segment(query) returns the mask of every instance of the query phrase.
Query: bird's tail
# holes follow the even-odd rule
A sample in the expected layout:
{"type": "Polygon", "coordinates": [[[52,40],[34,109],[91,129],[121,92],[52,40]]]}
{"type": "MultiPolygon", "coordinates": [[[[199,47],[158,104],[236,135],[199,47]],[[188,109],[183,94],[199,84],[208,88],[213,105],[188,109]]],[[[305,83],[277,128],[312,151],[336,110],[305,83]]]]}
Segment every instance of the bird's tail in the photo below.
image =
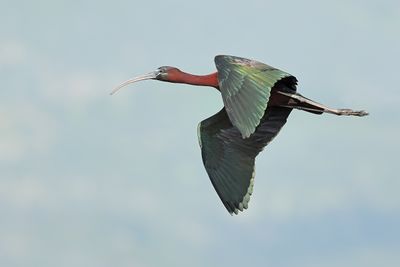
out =
{"type": "Polygon", "coordinates": [[[276,92],[285,96],[289,97],[289,102],[284,106],[294,108],[302,110],[316,114],[329,113],[337,115],[352,116],[365,116],[369,114],[365,111],[361,110],[362,111],[355,111],[351,109],[332,109],[305,97],[297,93],[292,93],[280,91],[276,92]]]}

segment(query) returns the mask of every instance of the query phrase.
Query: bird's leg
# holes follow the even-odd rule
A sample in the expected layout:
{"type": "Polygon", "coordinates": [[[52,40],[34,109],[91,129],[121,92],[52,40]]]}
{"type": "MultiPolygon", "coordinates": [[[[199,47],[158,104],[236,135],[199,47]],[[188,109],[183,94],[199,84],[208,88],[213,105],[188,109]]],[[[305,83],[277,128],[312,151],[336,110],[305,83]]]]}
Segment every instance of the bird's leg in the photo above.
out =
{"type": "Polygon", "coordinates": [[[302,110],[317,114],[328,113],[337,115],[342,116],[365,116],[369,114],[364,111],[355,111],[351,109],[333,109],[307,98],[297,93],[291,93],[280,91],[275,92],[279,94],[288,97],[287,102],[279,105],[282,106],[299,109],[302,110]]]}

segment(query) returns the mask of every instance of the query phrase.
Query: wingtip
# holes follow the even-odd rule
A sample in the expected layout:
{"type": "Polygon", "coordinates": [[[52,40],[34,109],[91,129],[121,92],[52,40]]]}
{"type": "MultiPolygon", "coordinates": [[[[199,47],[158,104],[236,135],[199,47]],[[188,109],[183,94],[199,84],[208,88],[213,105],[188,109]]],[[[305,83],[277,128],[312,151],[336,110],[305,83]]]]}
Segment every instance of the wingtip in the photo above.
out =
{"type": "Polygon", "coordinates": [[[254,186],[255,170],[254,168],[253,171],[252,176],[250,180],[250,184],[248,188],[247,192],[240,203],[234,206],[234,209],[228,209],[228,212],[233,216],[234,214],[237,215],[239,214],[239,211],[242,212],[249,207],[248,206],[250,199],[251,194],[252,196],[254,186]]]}

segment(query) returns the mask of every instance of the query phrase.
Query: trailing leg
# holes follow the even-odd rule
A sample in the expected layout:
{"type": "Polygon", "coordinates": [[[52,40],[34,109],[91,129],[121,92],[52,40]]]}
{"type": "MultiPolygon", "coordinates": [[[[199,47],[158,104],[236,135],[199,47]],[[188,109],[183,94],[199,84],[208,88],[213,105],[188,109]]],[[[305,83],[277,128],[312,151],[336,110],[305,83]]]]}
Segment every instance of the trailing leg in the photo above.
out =
{"type": "Polygon", "coordinates": [[[280,91],[275,92],[284,96],[288,97],[287,103],[282,104],[279,106],[283,106],[302,110],[316,114],[329,113],[341,116],[365,116],[369,114],[364,111],[355,111],[351,109],[333,109],[316,102],[301,95],[297,93],[292,93],[280,91]]]}

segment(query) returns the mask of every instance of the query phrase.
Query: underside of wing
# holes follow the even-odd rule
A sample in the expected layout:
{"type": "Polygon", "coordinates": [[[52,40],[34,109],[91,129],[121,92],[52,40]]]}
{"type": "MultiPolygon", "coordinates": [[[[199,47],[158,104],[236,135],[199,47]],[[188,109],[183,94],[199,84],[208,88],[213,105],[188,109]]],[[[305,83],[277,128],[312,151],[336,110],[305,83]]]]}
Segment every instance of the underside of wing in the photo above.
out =
{"type": "Polygon", "coordinates": [[[297,81],[295,77],[285,72],[262,63],[256,61],[238,57],[221,55],[215,57],[215,62],[218,72],[219,85],[227,115],[232,123],[240,132],[243,138],[247,138],[255,131],[266,111],[271,90],[277,82],[285,78],[290,86],[295,90],[297,81]]]}
{"type": "Polygon", "coordinates": [[[258,154],[278,133],[286,121],[291,111],[291,108],[277,107],[269,107],[256,130],[249,138],[243,139],[241,134],[237,128],[232,125],[225,108],[216,114],[200,123],[198,129],[199,141],[202,153],[202,157],[205,168],[215,189],[227,210],[232,214],[247,208],[253,188],[254,180],[254,169],[255,159],[258,154]]]}

